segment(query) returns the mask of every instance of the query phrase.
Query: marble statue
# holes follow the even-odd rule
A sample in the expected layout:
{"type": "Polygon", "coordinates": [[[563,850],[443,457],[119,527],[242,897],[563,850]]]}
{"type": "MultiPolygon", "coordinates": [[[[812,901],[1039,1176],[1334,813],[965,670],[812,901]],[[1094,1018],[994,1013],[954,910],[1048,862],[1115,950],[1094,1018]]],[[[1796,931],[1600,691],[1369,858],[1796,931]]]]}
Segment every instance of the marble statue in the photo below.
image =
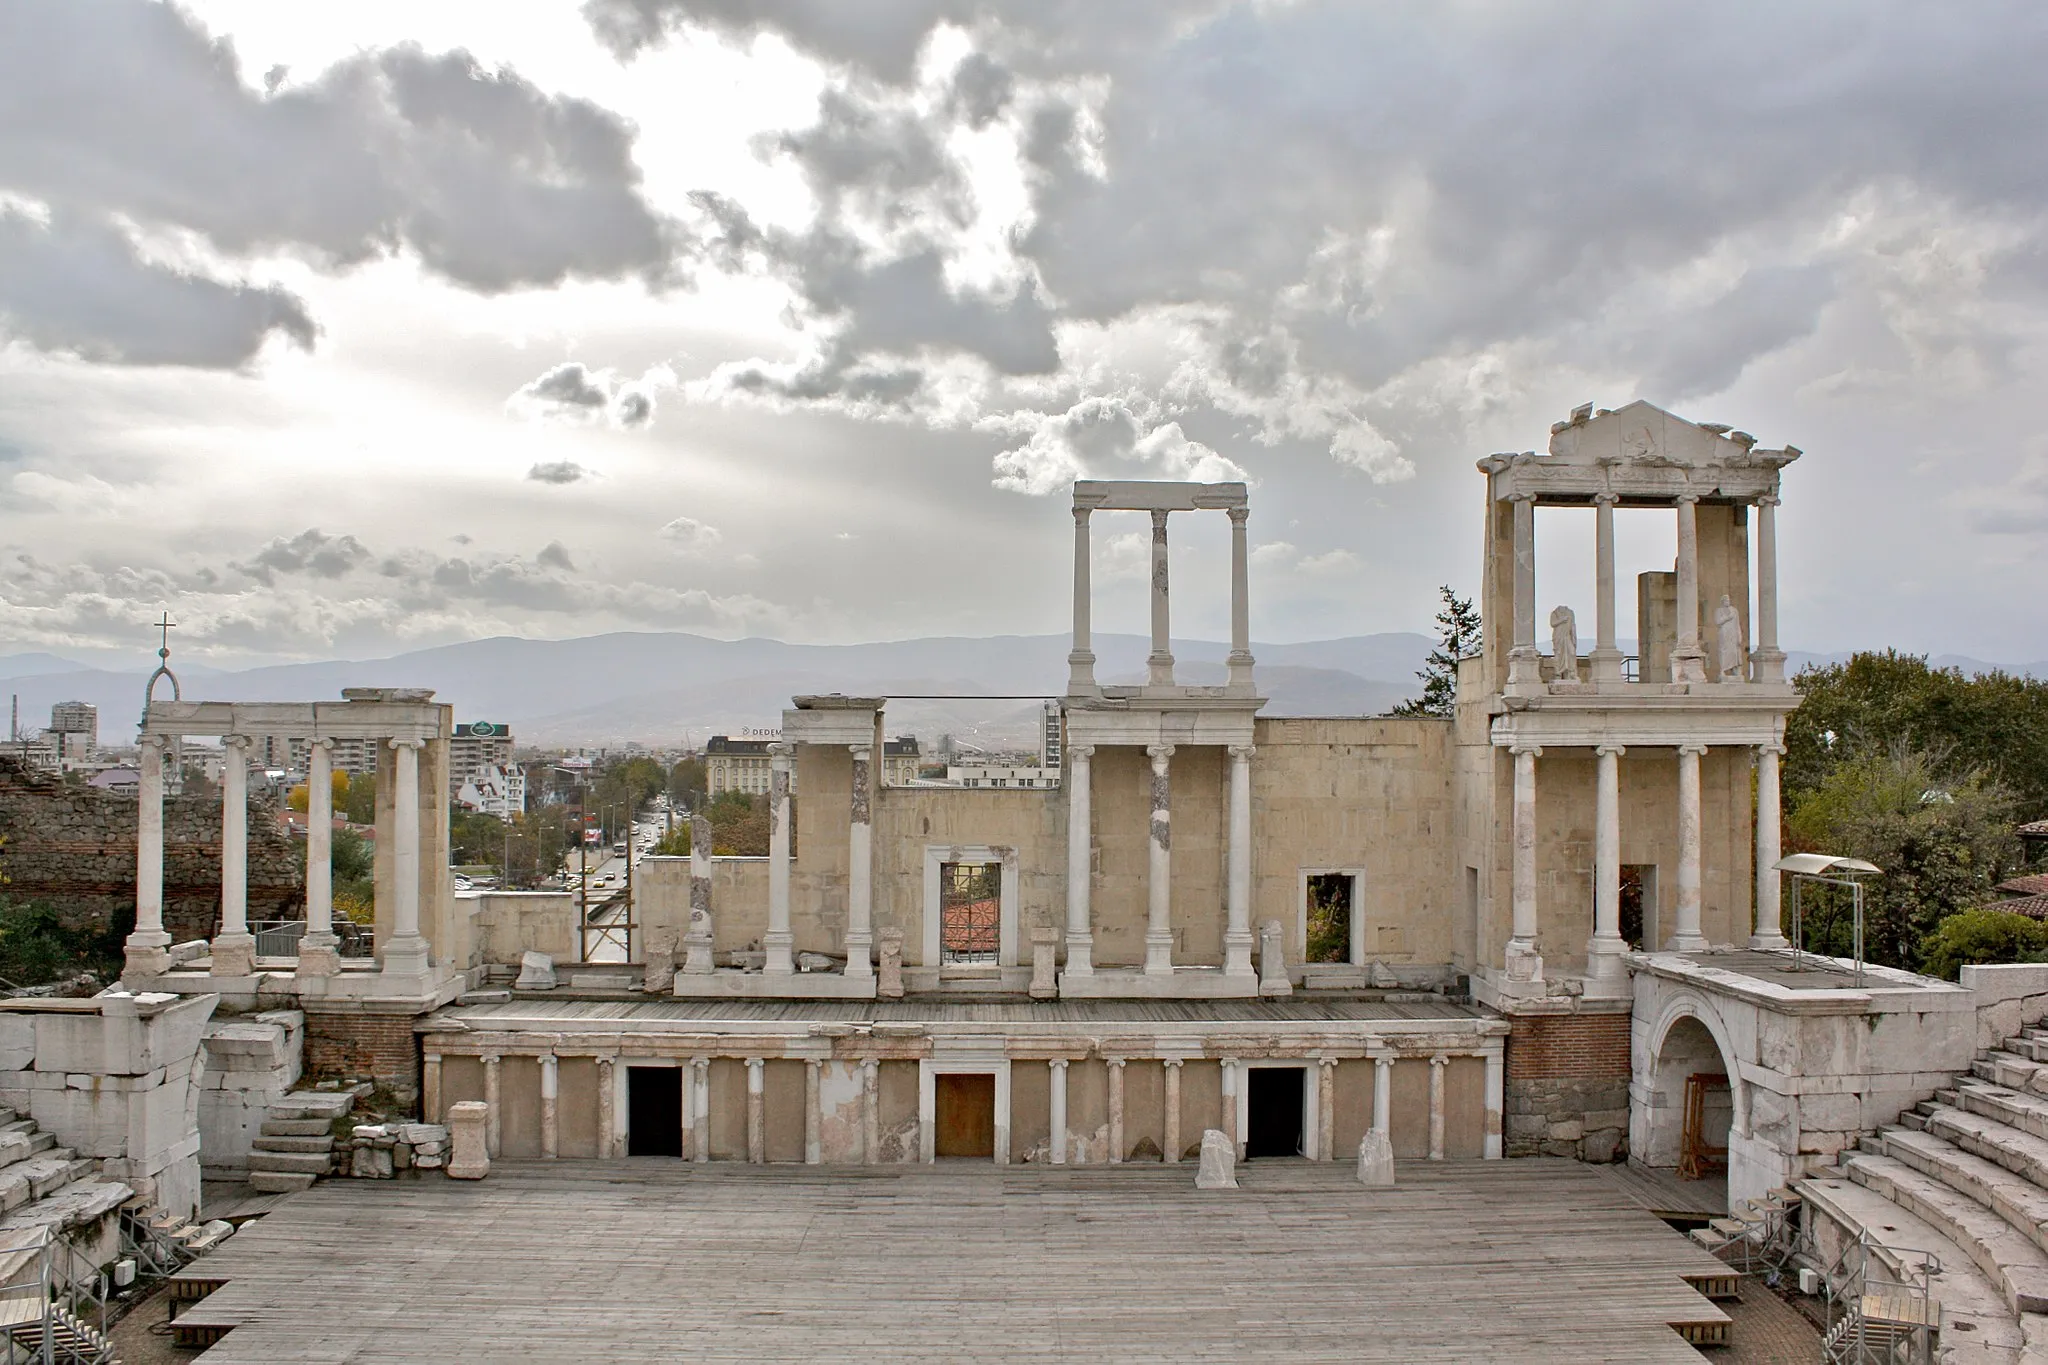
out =
{"type": "Polygon", "coordinates": [[[1553,658],[1552,663],[1553,675],[1557,680],[1578,681],[1578,648],[1575,617],[1571,607],[1560,605],[1550,613],[1553,658]]]}
{"type": "Polygon", "coordinates": [[[1716,632],[1716,678],[1725,681],[1742,681],[1745,672],[1746,652],[1743,646],[1740,616],[1729,595],[1723,594],[1713,616],[1716,632]]]}

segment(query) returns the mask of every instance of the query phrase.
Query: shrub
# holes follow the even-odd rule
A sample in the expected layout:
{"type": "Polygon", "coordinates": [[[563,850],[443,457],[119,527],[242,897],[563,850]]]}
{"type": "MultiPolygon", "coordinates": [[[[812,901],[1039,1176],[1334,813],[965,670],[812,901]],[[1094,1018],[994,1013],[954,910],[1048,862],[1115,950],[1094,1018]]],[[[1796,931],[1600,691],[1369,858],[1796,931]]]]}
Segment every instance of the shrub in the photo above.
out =
{"type": "Polygon", "coordinates": [[[2042,961],[2048,954],[2048,925],[2024,915],[1982,908],[1947,916],[1921,944],[1922,971],[1951,980],[1956,980],[1963,965],[2042,961]]]}

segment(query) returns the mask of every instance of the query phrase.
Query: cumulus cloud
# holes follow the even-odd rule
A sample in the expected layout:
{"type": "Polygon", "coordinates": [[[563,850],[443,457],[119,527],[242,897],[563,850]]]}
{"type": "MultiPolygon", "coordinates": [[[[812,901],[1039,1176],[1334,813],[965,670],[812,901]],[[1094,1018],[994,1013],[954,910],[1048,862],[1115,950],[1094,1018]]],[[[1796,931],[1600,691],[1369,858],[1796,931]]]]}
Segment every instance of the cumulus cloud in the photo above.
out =
{"type": "Polygon", "coordinates": [[[559,486],[572,484],[594,476],[592,471],[575,461],[565,460],[535,463],[527,472],[526,480],[559,486]]]}
{"type": "Polygon", "coordinates": [[[622,429],[639,429],[651,424],[655,409],[654,390],[674,383],[674,375],[665,367],[652,368],[638,380],[623,380],[610,369],[593,371],[580,362],[570,361],[554,366],[516,391],[506,405],[514,416],[577,423],[605,422],[622,429]]]}
{"type": "Polygon", "coordinates": [[[314,527],[295,536],[276,539],[246,562],[230,562],[230,567],[268,586],[274,586],[278,575],[303,575],[323,579],[337,579],[366,564],[373,558],[372,553],[352,535],[331,536],[314,527]]]}
{"type": "Polygon", "coordinates": [[[721,531],[716,527],[687,516],[680,516],[666,523],[659,532],[660,538],[684,554],[700,554],[714,549],[724,540],[721,531]]]}
{"type": "Polygon", "coordinates": [[[1122,475],[1208,482],[1243,480],[1248,476],[1240,466],[1185,434],[1177,421],[1151,424],[1149,404],[1134,395],[1086,398],[1060,413],[1020,412],[986,420],[984,429],[1026,435],[1024,442],[994,456],[995,486],[1035,496],[1059,492],[1078,477],[1122,475]]]}

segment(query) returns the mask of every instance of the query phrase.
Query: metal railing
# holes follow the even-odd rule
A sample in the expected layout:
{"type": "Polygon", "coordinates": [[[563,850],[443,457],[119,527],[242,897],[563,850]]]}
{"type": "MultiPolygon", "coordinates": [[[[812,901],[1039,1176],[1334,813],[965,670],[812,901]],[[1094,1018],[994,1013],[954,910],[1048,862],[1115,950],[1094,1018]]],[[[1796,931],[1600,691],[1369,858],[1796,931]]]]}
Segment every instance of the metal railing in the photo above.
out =
{"type": "Polygon", "coordinates": [[[1932,1252],[1896,1247],[1879,1256],[1866,1230],[1822,1271],[1829,1327],[1823,1339],[1823,1358],[1831,1365],[1932,1365],[1940,1323],[1940,1306],[1932,1292],[1932,1281],[1942,1273],[1941,1261],[1932,1252]],[[1896,1257],[1896,1269],[1888,1262],[1896,1257]]]}
{"type": "Polygon", "coordinates": [[[4,1365],[107,1365],[115,1359],[108,1336],[107,1302],[111,1288],[108,1274],[63,1236],[53,1236],[46,1227],[0,1234],[0,1329],[4,1329],[4,1365]]]}
{"type": "MultiPolygon", "coordinates": [[[[249,926],[256,943],[255,952],[258,957],[297,957],[300,943],[308,928],[308,922],[302,919],[289,920],[253,921],[249,926]]],[[[345,918],[335,918],[332,929],[338,939],[337,952],[342,958],[369,958],[374,956],[374,933],[370,926],[357,924],[345,918]]]]}

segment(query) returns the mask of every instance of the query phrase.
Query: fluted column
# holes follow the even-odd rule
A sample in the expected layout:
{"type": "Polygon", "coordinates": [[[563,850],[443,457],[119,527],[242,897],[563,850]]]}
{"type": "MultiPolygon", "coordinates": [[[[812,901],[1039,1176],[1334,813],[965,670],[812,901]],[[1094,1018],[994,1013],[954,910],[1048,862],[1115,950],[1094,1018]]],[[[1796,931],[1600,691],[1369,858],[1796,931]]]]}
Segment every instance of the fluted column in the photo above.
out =
{"type": "Polygon", "coordinates": [[[1679,843],[1675,931],[1665,946],[1667,951],[1703,951],[1708,945],[1701,928],[1702,896],[1702,842],[1700,761],[1707,748],[1701,744],[1678,745],[1678,791],[1679,843]]]}
{"type": "Polygon", "coordinates": [[[339,972],[338,940],[332,930],[332,740],[316,737],[309,745],[306,880],[307,928],[299,943],[297,974],[302,977],[332,976],[339,972]]]}
{"type": "Polygon", "coordinates": [[[559,1058],[551,1052],[539,1056],[540,1076],[540,1149],[542,1159],[556,1159],[559,1154],[559,1058]]]}
{"type": "Polygon", "coordinates": [[[788,976],[794,973],[792,947],[790,893],[791,867],[791,800],[793,745],[779,743],[771,745],[769,883],[768,927],[763,936],[764,974],[788,976]]]}
{"type": "Polygon", "coordinates": [[[425,974],[429,967],[428,947],[420,932],[420,865],[421,813],[419,803],[419,756],[424,742],[414,739],[392,739],[393,769],[394,794],[393,845],[390,864],[393,881],[393,931],[390,943],[381,945],[382,969],[385,973],[425,974]]]}
{"type": "Polygon", "coordinates": [[[1591,657],[1593,680],[1597,683],[1616,683],[1622,681],[1622,656],[1617,644],[1615,525],[1614,515],[1619,496],[1610,493],[1596,495],[1596,572],[1597,586],[1596,609],[1596,644],[1591,657]]]}
{"type": "Polygon", "coordinates": [[[1067,747],[1068,771],[1066,974],[1078,977],[1092,975],[1092,934],[1091,913],[1092,863],[1092,746],[1074,745],[1067,747]]]}
{"type": "Polygon", "coordinates": [[[1163,1061],[1164,1073],[1163,1159],[1167,1163],[1179,1163],[1182,1154],[1181,1128],[1182,1124],[1181,1101],[1183,1058],[1168,1058],[1163,1061]]]}
{"type": "Polygon", "coordinates": [[[1231,623],[1232,637],[1228,665],[1227,686],[1234,692],[1249,694],[1254,691],[1253,672],[1254,663],[1249,640],[1248,561],[1247,525],[1248,508],[1240,506],[1226,509],[1231,525],[1231,623]]]}
{"type": "Polygon", "coordinates": [[[1099,691],[1094,675],[1095,656],[1092,650],[1091,625],[1091,593],[1090,508],[1077,506],[1073,510],[1075,529],[1073,615],[1073,641],[1069,656],[1070,672],[1069,695],[1090,695],[1099,691]]]}
{"type": "Polygon", "coordinates": [[[1505,951],[1505,969],[1510,981],[1533,982],[1542,980],[1542,962],[1536,942],[1538,932],[1537,871],[1536,761],[1541,747],[1525,743],[1512,746],[1514,769],[1511,866],[1511,936],[1505,951]]]}
{"type": "Polygon", "coordinates": [[[1756,949],[1782,948],[1788,945],[1781,926],[1781,874],[1775,866],[1781,856],[1781,818],[1780,759],[1785,747],[1775,743],[1757,747],[1757,801],[1756,818],[1756,900],[1753,932],[1748,945],[1756,949]]]}
{"type": "Polygon", "coordinates": [[[1618,786],[1618,762],[1625,749],[1615,744],[1596,745],[1595,878],[1595,923],[1588,949],[1588,977],[1611,985],[1627,979],[1621,957],[1629,948],[1620,931],[1620,808],[1618,786]]]}
{"type": "Polygon", "coordinates": [[[487,1107],[486,1128],[486,1153],[494,1159],[502,1155],[502,1089],[501,1056],[495,1052],[482,1055],[484,1071],[484,1099],[487,1107]]]}
{"type": "Polygon", "coordinates": [[[765,1093],[764,1082],[765,1058],[751,1057],[746,1059],[746,1139],[747,1159],[750,1164],[766,1164],[765,1136],[765,1093]]]}
{"type": "Polygon", "coordinates": [[[1169,975],[1173,972],[1171,918],[1171,839],[1170,762],[1173,745],[1151,745],[1146,749],[1151,761],[1149,834],[1148,847],[1148,910],[1144,970],[1149,975],[1169,975]]]}
{"type": "Polygon", "coordinates": [[[1108,1162],[1119,1165],[1124,1159],[1125,1145],[1125,1059],[1115,1057],[1106,1059],[1108,1074],[1108,1162]]]}
{"type": "Polygon", "coordinates": [[[1174,682],[1174,662],[1170,642],[1170,628],[1167,523],[1169,512],[1154,509],[1151,513],[1152,526],[1151,547],[1151,651],[1148,657],[1148,686],[1172,686],[1174,682]]]}
{"type": "Polygon", "coordinates": [[[1221,1059],[1221,1094],[1223,1131],[1232,1143],[1237,1157],[1241,1160],[1244,1154],[1240,1131],[1239,1111],[1241,1074],[1238,1058],[1227,1056],[1221,1059]]]}
{"type": "Polygon", "coordinates": [[[1254,936],[1251,927],[1252,829],[1251,760],[1255,750],[1251,745],[1229,746],[1230,770],[1224,975],[1256,982],[1256,973],[1252,959],[1254,936]]]}
{"type": "Polygon", "coordinates": [[[172,941],[163,924],[164,788],[164,755],[166,739],[154,734],[142,736],[139,747],[136,902],[135,927],[125,941],[124,981],[133,986],[163,974],[169,967],[168,947],[172,941]]]}
{"type": "Polygon", "coordinates": [[[851,813],[849,841],[848,913],[845,940],[847,959],[846,978],[868,978],[874,975],[871,962],[872,928],[872,771],[870,746],[852,746],[851,813]]]}
{"type": "Polygon", "coordinates": [[[1334,1135],[1336,1059],[1331,1056],[1318,1059],[1317,1074],[1317,1124],[1315,1158],[1327,1162],[1333,1160],[1335,1155],[1334,1135]]]}
{"type": "Polygon", "coordinates": [[[1510,684],[1535,684],[1541,681],[1540,654],[1536,644],[1534,508],[1534,495],[1518,494],[1512,498],[1512,640],[1508,658],[1510,684]]]}
{"type": "Polygon", "coordinates": [[[1049,1163],[1056,1165],[1066,1164],[1068,1155],[1068,1074],[1069,1060],[1065,1058],[1049,1059],[1050,1089],[1049,1163]]]}
{"type": "Polygon", "coordinates": [[[1674,682],[1700,683],[1705,680],[1704,656],[1699,633],[1698,543],[1696,513],[1698,497],[1687,493],[1677,499],[1678,544],[1676,586],[1677,641],[1672,657],[1672,677],[1674,682]]]}
{"type": "Polygon", "coordinates": [[[1778,643],[1777,550],[1775,524],[1775,510],[1781,500],[1774,494],[1758,498],[1756,525],[1757,604],[1756,645],[1751,657],[1754,667],[1754,681],[1761,683],[1782,683],[1784,679],[1785,656],[1778,643]]]}
{"type": "Polygon", "coordinates": [[[804,1161],[808,1164],[820,1164],[822,1160],[821,1131],[820,1062],[815,1059],[805,1059],[804,1161]]]}
{"type": "Polygon", "coordinates": [[[1497,1049],[1485,1054],[1483,1159],[1502,1159],[1503,1114],[1504,1110],[1504,1053],[1497,1049]]]}
{"type": "Polygon", "coordinates": [[[596,1057],[597,1076],[598,1128],[597,1154],[600,1159],[608,1159],[616,1156],[617,1138],[615,1082],[615,1056],[596,1057]]]}
{"type": "Polygon", "coordinates": [[[247,738],[232,734],[223,738],[222,761],[221,929],[212,941],[211,975],[225,977],[246,977],[254,972],[255,941],[247,926],[247,738]]]}
{"type": "Polygon", "coordinates": [[[695,1077],[694,1094],[694,1161],[707,1164],[711,1159],[710,1100],[710,1059],[707,1055],[692,1058],[691,1065],[695,1077]]]}
{"type": "Polygon", "coordinates": [[[1445,1102],[1447,1055],[1439,1053],[1430,1057],[1429,1144],[1429,1160],[1442,1161],[1445,1153],[1445,1102]]]}
{"type": "Polygon", "coordinates": [[[1386,1135],[1391,1135],[1391,1081],[1394,1059],[1389,1055],[1382,1054],[1372,1057],[1375,1064],[1373,1128],[1386,1135]]]}

